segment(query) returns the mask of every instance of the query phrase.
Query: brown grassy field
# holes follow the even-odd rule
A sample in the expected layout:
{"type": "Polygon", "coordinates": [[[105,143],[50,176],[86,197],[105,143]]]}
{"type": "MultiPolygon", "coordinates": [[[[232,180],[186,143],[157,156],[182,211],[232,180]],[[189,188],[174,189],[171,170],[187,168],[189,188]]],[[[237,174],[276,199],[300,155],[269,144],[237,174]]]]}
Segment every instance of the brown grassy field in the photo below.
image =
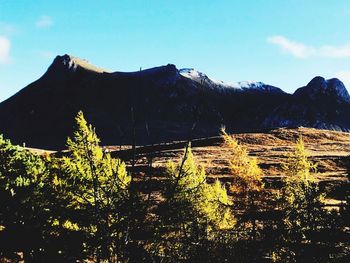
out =
{"type": "MultiPolygon", "coordinates": [[[[316,178],[320,183],[320,187],[325,188],[327,195],[327,203],[332,204],[336,204],[343,198],[347,180],[346,176],[347,172],[346,168],[347,158],[350,154],[350,133],[306,128],[290,129],[281,128],[267,133],[253,133],[237,134],[233,135],[240,143],[248,148],[250,155],[257,158],[260,166],[263,170],[266,187],[271,188],[279,187],[283,176],[282,165],[285,161],[289,152],[293,150],[294,145],[298,137],[302,136],[304,140],[306,148],[312,161],[317,164],[317,171],[316,178]]],[[[218,179],[224,182],[229,182],[231,177],[228,167],[228,160],[230,156],[229,150],[224,146],[221,137],[192,140],[192,149],[198,163],[205,167],[209,180],[218,179]]],[[[186,142],[175,142],[171,143],[139,147],[136,148],[137,157],[136,170],[142,173],[147,173],[149,167],[147,164],[152,158],[152,169],[155,174],[160,174],[168,161],[180,159],[186,142]]],[[[130,162],[132,153],[129,147],[120,150],[116,147],[105,147],[111,151],[113,155],[121,157],[130,162]]],[[[153,180],[162,180],[162,177],[153,176],[153,180]]]]}

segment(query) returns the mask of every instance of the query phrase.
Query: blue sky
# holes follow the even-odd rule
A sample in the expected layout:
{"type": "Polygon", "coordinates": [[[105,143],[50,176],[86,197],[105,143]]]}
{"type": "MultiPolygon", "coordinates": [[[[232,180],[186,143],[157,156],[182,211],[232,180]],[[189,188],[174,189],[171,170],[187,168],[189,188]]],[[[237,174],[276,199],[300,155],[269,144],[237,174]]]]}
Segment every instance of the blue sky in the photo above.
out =
{"type": "Polygon", "coordinates": [[[84,0],[65,1],[21,0],[0,0],[0,102],[41,76],[57,54],[69,54],[89,60],[93,64],[114,71],[131,71],[171,63],[176,64],[178,68],[193,67],[215,79],[229,81],[256,80],[280,87],[286,91],[292,92],[297,88],[304,85],[318,74],[327,78],[338,77],[350,88],[350,0],[249,0],[211,1],[129,0],[98,1],[84,0]]]}

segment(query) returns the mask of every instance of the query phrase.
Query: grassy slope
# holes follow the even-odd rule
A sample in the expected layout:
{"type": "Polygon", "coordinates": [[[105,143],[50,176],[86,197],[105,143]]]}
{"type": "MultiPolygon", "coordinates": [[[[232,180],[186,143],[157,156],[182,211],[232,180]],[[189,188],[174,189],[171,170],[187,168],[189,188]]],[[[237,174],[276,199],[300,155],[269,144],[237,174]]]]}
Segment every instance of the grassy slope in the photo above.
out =
{"type": "MultiPolygon", "coordinates": [[[[307,128],[289,129],[282,128],[266,133],[246,133],[234,135],[240,142],[248,148],[250,155],[255,156],[264,172],[264,180],[268,188],[275,188],[280,186],[281,177],[283,177],[282,164],[286,159],[289,151],[293,150],[294,144],[299,136],[303,137],[307,151],[310,155],[311,160],[317,164],[317,173],[316,177],[320,182],[320,186],[325,188],[328,195],[328,203],[338,203],[343,197],[347,179],[346,175],[347,171],[345,165],[350,154],[350,133],[307,128]]],[[[219,137],[212,137],[192,141],[193,152],[199,164],[204,166],[210,180],[219,179],[224,182],[229,182],[231,177],[228,167],[228,160],[230,156],[227,148],[222,145],[222,139],[219,137]]],[[[137,148],[137,163],[135,168],[141,175],[150,171],[147,165],[149,157],[152,157],[152,178],[150,181],[156,185],[162,181],[162,171],[168,161],[180,159],[186,142],[170,142],[172,143],[143,146],[137,148]]],[[[109,146],[105,148],[112,152],[114,156],[121,157],[130,164],[132,154],[131,147],[127,146],[109,146]]],[[[42,154],[48,151],[37,149],[31,149],[37,153],[42,154]]]]}
{"type": "MultiPolygon", "coordinates": [[[[345,165],[347,157],[350,153],[350,133],[305,128],[291,129],[285,129],[281,128],[267,133],[252,133],[238,134],[234,135],[240,142],[247,147],[251,155],[258,158],[260,166],[264,170],[266,186],[271,188],[278,187],[280,180],[283,175],[282,169],[282,164],[286,159],[288,153],[293,149],[296,139],[300,136],[302,136],[309,154],[312,161],[318,164],[318,169],[316,177],[320,182],[321,187],[325,187],[329,197],[329,202],[338,202],[330,199],[342,199],[344,189],[347,178],[345,165]]],[[[192,142],[193,152],[197,160],[200,164],[205,166],[207,173],[210,179],[218,178],[223,181],[230,181],[231,176],[228,169],[228,162],[229,154],[228,149],[222,145],[222,141],[220,137],[216,137],[206,139],[196,140],[192,142]]],[[[138,147],[137,151],[138,155],[137,171],[146,172],[147,157],[152,156],[155,170],[162,170],[169,160],[175,160],[180,158],[183,152],[184,142],[174,142],[172,143],[159,145],[138,147]]],[[[131,150],[117,150],[118,147],[108,147],[116,156],[120,156],[126,159],[130,159],[131,150]]]]}

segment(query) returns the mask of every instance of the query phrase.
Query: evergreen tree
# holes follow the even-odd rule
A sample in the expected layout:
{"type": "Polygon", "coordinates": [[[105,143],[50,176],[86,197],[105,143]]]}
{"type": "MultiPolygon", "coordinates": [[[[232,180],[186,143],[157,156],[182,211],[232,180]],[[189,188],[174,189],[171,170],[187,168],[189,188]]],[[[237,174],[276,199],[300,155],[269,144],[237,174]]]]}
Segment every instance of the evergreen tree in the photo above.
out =
{"type": "Polygon", "coordinates": [[[252,229],[252,233],[251,237],[255,240],[257,235],[257,228],[256,215],[258,208],[258,202],[261,201],[264,190],[264,184],[262,179],[263,173],[258,164],[257,159],[249,156],[247,148],[244,146],[239,144],[235,138],[229,135],[222,129],[222,135],[224,140],[224,144],[229,150],[230,156],[229,163],[229,167],[232,177],[230,189],[235,197],[236,209],[248,212],[252,229]]]}
{"type": "Polygon", "coordinates": [[[99,146],[99,140],[92,126],[87,124],[82,112],[79,112],[76,118],[77,128],[72,138],[68,138],[67,144],[69,155],[63,158],[58,170],[62,172],[61,177],[56,177],[56,185],[69,200],[68,208],[77,211],[80,216],[78,220],[73,218],[59,224],[67,224],[71,227],[83,230],[86,234],[87,238],[87,250],[94,252],[96,261],[105,260],[112,262],[122,260],[128,240],[129,187],[131,178],[127,173],[125,163],[118,159],[114,159],[99,146]]]}
{"type": "Polygon", "coordinates": [[[10,141],[5,139],[0,134],[0,240],[0,256],[5,254],[10,257],[17,251],[22,251],[27,262],[30,262],[34,255],[39,253],[45,246],[43,236],[47,220],[46,216],[49,211],[46,207],[47,203],[42,197],[42,192],[46,175],[46,170],[42,158],[21,147],[12,145],[10,141]]]}
{"type": "Polygon", "coordinates": [[[322,208],[323,200],[324,196],[319,189],[315,176],[316,172],[316,166],[309,161],[309,157],[305,149],[303,139],[300,137],[297,141],[294,151],[290,153],[286,162],[283,166],[283,170],[285,176],[283,180],[284,186],[281,191],[280,202],[281,200],[281,209],[283,213],[283,225],[284,229],[283,240],[280,240],[280,245],[284,243],[286,247],[280,249],[290,257],[293,255],[293,260],[298,260],[298,258],[303,258],[306,260],[314,260],[319,255],[315,255],[315,252],[308,252],[315,248],[312,246],[313,240],[321,230],[325,228],[323,220],[327,220],[327,214],[322,208]]]}
{"type": "Polygon", "coordinates": [[[296,144],[295,150],[288,157],[287,161],[283,166],[284,176],[284,183],[285,185],[282,190],[282,207],[285,214],[284,222],[293,240],[303,240],[307,231],[312,230],[315,232],[321,211],[323,195],[321,193],[315,180],[316,166],[309,161],[308,155],[305,149],[303,139],[299,138],[296,144]]]}
{"type": "Polygon", "coordinates": [[[178,163],[169,162],[167,168],[167,174],[166,187],[164,193],[165,200],[160,210],[161,211],[160,218],[162,224],[159,231],[161,233],[160,242],[158,248],[161,256],[175,262],[182,261],[188,261],[200,252],[203,253],[210,248],[206,246],[214,240],[219,230],[231,229],[234,225],[235,221],[230,210],[231,202],[224,187],[217,181],[213,184],[208,184],[206,180],[207,178],[203,167],[198,166],[195,161],[189,144],[185,150],[182,160],[178,163]]]}

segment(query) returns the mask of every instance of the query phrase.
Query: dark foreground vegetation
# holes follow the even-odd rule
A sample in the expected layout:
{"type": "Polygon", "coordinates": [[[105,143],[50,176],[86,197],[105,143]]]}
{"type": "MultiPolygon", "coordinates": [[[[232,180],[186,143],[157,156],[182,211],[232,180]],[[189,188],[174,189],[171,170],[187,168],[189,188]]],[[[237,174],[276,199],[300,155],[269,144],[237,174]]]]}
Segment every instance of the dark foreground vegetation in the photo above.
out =
{"type": "Polygon", "coordinates": [[[154,176],[150,161],[150,172],[140,174],[119,159],[114,158],[99,146],[99,140],[93,128],[87,123],[80,112],[76,118],[77,127],[73,137],[67,140],[68,151],[64,156],[50,155],[37,155],[0,137],[0,260],[4,262],[17,262],[23,260],[27,262],[349,262],[350,252],[350,199],[348,190],[340,209],[326,210],[323,201],[324,195],[315,179],[316,167],[309,160],[301,138],[297,141],[294,152],[290,154],[283,168],[285,176],[282,187],[275,191],[266,189],[262,180],[263,174],[256,159],[248,156],[247,149],[223,131],[224,142],[230,149],[230,172],[233,180],[224,184],[218,181],[209,184],[204,168],[197,164],[191,150],[190,141],[186,146],[181,160],[169,163],[164,171],[162,183],[156,188],[148,188],[147,182],[154,176]]]}

